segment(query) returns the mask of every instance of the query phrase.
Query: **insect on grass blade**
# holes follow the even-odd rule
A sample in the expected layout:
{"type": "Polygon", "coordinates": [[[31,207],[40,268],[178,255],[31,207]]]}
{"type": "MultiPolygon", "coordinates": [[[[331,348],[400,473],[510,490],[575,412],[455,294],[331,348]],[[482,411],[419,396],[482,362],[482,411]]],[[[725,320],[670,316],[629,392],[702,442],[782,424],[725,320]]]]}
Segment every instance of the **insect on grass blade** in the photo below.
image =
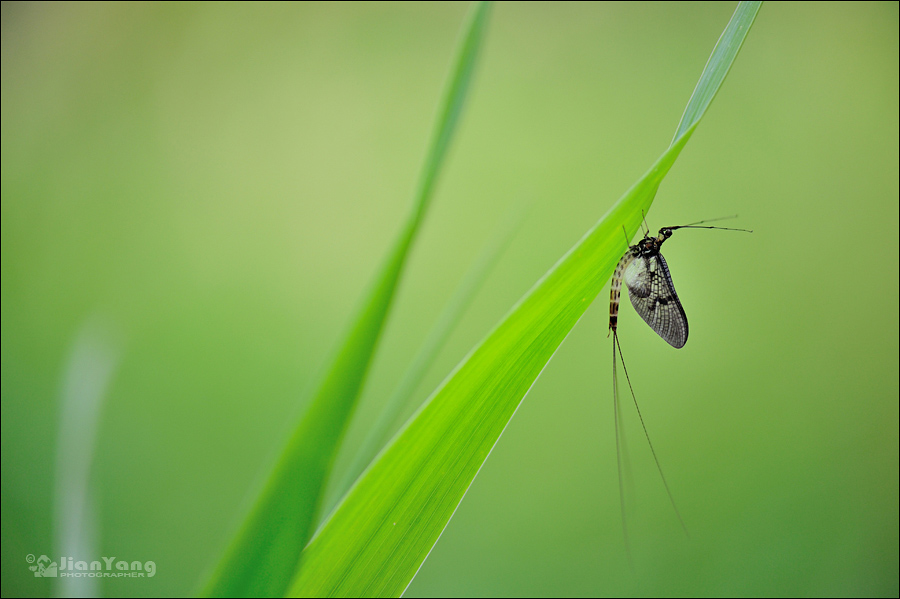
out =
{"type": "Polygon", "coordinates": [[[641,317],[659,336],[676,349],[684,347],[688,337],[688,324],[685,312],[676,292],[668,266],[661,252],[661,245],[672,236],[674,230],[686,228],[696,228],[751,232],[747,230],[702,225],[724,219],[720,218],[660,229],[657,237],[651,237],[648,233],[636,244],[629,247],[618,263],[611,280],[609,329],[613,339],[613,377],[614,407],[620,504],[625,542],[630,562],[630,551],[627,530],[623,484],[622,433],[619,429],[620,410],[618,390],[617,361],[621,360],[627,383],[643,430],[670,502],[685,533],[688,534],[688,530],[678,510],[654,448],[638,404],[622,353],[617,331],[619,305],[623,281],[628,291],[628,295],[635,310],[641,317]]]}

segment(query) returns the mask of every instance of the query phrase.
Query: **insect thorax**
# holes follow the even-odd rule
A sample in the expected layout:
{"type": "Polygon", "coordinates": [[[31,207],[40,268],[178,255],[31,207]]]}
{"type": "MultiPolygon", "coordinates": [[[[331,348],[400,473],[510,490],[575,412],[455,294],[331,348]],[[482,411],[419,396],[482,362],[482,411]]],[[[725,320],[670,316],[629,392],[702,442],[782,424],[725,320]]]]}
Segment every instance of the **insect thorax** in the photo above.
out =
{"type": "Polygon", "coordinates": [[[629,248],[635,257],[640,256],[649,257],[659,255],[661,246],[672,234],[672,229],[664,228],[659,231],[658,237],[651,237],[647,235],[640,241],[629,248]]]}

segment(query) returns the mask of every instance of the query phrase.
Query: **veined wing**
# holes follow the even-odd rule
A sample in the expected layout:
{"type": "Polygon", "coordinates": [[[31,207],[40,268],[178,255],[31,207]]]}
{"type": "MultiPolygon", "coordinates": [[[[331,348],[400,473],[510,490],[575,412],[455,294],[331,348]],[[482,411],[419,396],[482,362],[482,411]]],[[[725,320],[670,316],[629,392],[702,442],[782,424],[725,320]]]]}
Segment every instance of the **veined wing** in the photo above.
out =
{"type": "Polygon", "coordinates": [[[636,311],[654,331],[675,348],[680,348],[685,345],[688,335],[688,325],[686,315],[675,291],[667,264],[661,254],[649,256],[639,256],[632,261],[625,270],[623,279],[629,291],[629,296],[636,311]]]}

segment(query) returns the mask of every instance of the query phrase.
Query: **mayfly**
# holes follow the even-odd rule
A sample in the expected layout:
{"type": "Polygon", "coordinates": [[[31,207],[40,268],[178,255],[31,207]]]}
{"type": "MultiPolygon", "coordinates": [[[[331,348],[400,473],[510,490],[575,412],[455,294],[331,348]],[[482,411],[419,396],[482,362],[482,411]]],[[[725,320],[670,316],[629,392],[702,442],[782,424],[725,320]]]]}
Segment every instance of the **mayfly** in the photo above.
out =
{"type": "Polygon", "coordinates": [[[687,317],[675,290],[667,263],[661,253],[661,245],[672,236],[674,230],[685,228],[697,228],[752,232],[748,230],[709,226],[702,226],[706,223],[724,219],[711,219],[686,225],[661,228],[657,237],[651,237],[648,231],[637,244],[630,246],[618,263],[611,281],[609,329],[613,337],[613,382],[618,471],[623,530],[627,549],[628,539],[624,508],[624,494],[622,480],[622,452],[620,447],[618,383],[616,369],[618,352],[643,430],[670,501],[686,534],[687,529],[671,494],[636,400],[618,340],[617,331],[618,314],[622,283],[627,287],[631,302],[637,313],[654,331],[674,348],[679,349],[685,345],[688,337],[688,326],[687,317]]]}

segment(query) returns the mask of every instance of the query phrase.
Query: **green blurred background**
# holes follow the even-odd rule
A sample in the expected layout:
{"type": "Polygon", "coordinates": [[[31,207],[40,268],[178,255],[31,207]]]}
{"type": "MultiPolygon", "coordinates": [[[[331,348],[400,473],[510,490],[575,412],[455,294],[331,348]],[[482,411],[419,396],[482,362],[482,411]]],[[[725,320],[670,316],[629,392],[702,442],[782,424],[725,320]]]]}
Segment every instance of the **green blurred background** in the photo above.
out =
{"type": "MultiPolygon", "coordinates": [[[[466,5],[2,4],[2,595],[40,596],[54,591],[50,579],[33,578],[24,556],[57,553],[53,513],[61,398],[83,339],[91,338],[114,366],[99,417],[91,480],[97,515],[97,555],[157,562],[155,578],[104,581],[104,595],[147,596],[192,593],[229,540],[405,216],[466,5]]],[[[632,474],[628,506],[634,570],[628,568],[619,513],[605,296],[588,310],[530,392],[406,595],[898,595],[898,4],[765,4],[717,100],[666,180],[647,219],[651,229],[736,213],[754,235],[708,231],[680,231],[666,246],[666,256],[691,324],[691,343],[674,352],[626,306],[620,322],[622,345],[645,418],[691,536],[682,535],[631,409],[625,412],[632,474]]],[[[418,240],[338,467],[343,468],[460,278],[512,208],[532,204],[523,225],[417,392],[419,401],[665,149],[714,43],[734,10],[734,3],[496,5],[472,94],[424,229],[418,240]]]]}

